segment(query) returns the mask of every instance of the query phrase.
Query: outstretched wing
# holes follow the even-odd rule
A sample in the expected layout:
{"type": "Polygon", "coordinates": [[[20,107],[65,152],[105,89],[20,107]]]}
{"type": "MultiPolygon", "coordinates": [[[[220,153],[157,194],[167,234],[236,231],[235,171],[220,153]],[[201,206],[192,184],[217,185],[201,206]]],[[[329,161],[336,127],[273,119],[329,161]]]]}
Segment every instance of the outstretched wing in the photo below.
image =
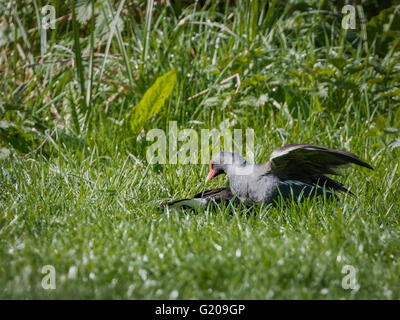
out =
{"type": "Polygon", "coordinates": [[[276,149],[271,155],[270,160],[267,164],[275,175],[282,179],[296,179],[301,181],[310,182],[312,179],[321,178],[326,181],[324,174],[329,174],[340,175],[337,170],[338,168],[347,166],[353,163],[370,169],[374,169],[370,165],[360,159],[357,155],[344,151],[306,144],[290,144],[276,149]]]}

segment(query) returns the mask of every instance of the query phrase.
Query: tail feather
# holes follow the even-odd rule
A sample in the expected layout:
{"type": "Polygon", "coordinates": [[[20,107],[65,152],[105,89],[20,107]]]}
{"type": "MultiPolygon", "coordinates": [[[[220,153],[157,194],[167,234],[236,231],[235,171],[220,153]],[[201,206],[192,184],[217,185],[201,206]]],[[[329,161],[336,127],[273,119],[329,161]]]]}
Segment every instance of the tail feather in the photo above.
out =
{"type": "Polygon", "coordinates": [[[202,208],[206,207],[209,201],[205,199],[194,198],[192,199],[186,199],[168,202],[161,205],[163,207],[175,208],[179,208],[181,207],[185,209],[192,208],[202,208]]]}
{"type": "Polygon", "coordinates": [[[320,187],[324,187],[330,190],[339,191],[350,194],[350,195],[355,196],[355,194],[354,194],[346,188],[345,188],[343,184],[335,180],[324,175],[318,175],[320,176],[315,176],[311,178],[311,182],[312,184],[320,186],[320,187]]]}
{"type": "Polygon", "coordinates": [[[210,201],[218,203],[224,202],[228,202],[234,198],[230,188],[217,188],[215,189],[207,190],[203,192],[196,194],[193,198],[189,199],[185,199],[173,201],[161,204],[161,207],[178,208],[182,208],[186,209],[193,208],[197,209],[200,208],[206,208],[210,201]]]}

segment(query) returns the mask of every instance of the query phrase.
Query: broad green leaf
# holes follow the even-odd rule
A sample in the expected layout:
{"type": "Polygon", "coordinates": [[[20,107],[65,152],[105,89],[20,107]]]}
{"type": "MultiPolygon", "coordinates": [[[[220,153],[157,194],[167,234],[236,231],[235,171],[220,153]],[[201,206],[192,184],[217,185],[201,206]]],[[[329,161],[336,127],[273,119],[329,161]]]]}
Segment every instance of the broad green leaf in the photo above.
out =
{"type": "Polygon", "coordinates": [[[158,78],[152,86],[148,89],[139,103],[132,109],[131,118],[131,127],[134,132],[138,132],[145,124],[151,118],[160,111],[168,97],[169,97],[173,89],[176,82],[176,71],[170,71],[158,78]]]}

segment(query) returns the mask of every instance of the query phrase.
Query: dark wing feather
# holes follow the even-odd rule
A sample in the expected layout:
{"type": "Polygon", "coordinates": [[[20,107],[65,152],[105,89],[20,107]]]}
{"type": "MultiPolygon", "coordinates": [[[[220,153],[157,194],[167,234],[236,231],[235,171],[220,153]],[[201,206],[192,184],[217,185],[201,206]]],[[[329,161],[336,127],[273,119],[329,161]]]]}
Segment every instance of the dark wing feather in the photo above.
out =
{"type": "Polygon", "coordinates": [[[281,147],[275,150],[271,155],[269,163],[272,172],[282,179],[298,179],[302,181],[308,180],[312,177],[319,176],[326,174],[340,174],[335,170],[341,167],[347,166],[352,163],[372,169],[370,165],[360,159],[357,155],[344,151],[306,144],[292,144],[281,147]]]}
{"type": "Polygon", "coordinates": [[[185,209],[193,208],[198,206],[201,207],[206,207],[211,200],[217,203],[228,202],[234,198],[236,202],[238,202],[237,198],[231,192],[230,188],[217,188],[215,189],[207,190],[197,194],[191,199],[185,199],[173,201],[161,204],[161,207],[166,207],[166,206],[175,208],[177,207],[181,207],[185,209]]]}
{"type": "Polygon", "coordinates": [[[218,188],[204,191],[197,194],[192,197],[195,198],[199,198],[214,199],[214,198],[226,200],[228,201],[232,199],[233,197],[233,195],[230,189],[230,188],[225,187],[223,188],[218,188]]]}
{"type": "Polygon", "coordinates": [[[346,188],[345,188],[343,184],[339,182],[324,175],[318,175],[320,176],[315,176],[310,178],[310,182],[312,185],[316,185],[321,187],[325,187],[326,189],[339,191],[347,193],[351,195],[356,196],[346,188]]]}

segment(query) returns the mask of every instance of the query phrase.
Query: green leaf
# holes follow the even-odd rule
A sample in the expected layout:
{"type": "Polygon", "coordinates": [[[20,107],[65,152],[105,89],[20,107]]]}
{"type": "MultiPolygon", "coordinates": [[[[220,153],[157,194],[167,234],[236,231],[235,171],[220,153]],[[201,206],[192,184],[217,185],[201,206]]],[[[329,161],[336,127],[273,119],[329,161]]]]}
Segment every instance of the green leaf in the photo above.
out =
{"type": "Polygon", "coordinates": [[[4,160],[8,158],[10,154],[10,150],[6,148],[1,148],[0,151],[0,160],[4,160]]]}
{"type": "Polygon", "coordinates": [[[256,107],[258,102],[256,97],[251,95],[249,95],[240,100],[238,104],[240,106],[245,106],[256,107]]]}
{"type": "Polygon", "coordinates": [[[92,4],[90,1],[84,0],[86,1],[78,1],[76,7],[76,18],[81,24],[85,24],[92,16],[93,12],[92,11],[92,4]]]}
{"type": "Polygon", "coordinates": [[[157,79],[153,85],[148,89],[139,103],[132,109],[131,118],[131,127],[134,132],[138,132],[145,124],[151,118],[160,111],[168,97],[169,97],[173,89],[176,82],[176,72],[172,70],[163,75],[157,79]]]}
{"type": "Polygon", "coordinates": [[[11,125],[10,123],[4,120],[1,120],[0,123],[0,129],[4,129],[4,130],[10,127],[11,125]]]}
{"type": "Polygon", "coordinates": [[[397,41],[400,29],[400,15],[397,9],[392,7],[381,11],[378,15],[371,18],[366,25],[368,37],[368,41],[371,45],[374,40],[376,40],[376,48],[380,50],[382,53],[386,53],[389,49],[389,47],[394,45],[396,50],[398,50],[398,41],[397,41]]]}
{"type": "Polygon", "coordinates": [[[338,69],[340,70],[344,68],[346,65],[350,63],[351,62],[341,57],[334,57],[336,58],[332,58],[328,59],[328,62],[333,65],[338,69]]]}
{"type": "Polygon", "coordinates": [[[319,76],[332,76],[337,72],[333,69],[329,68],[323,68],[325,69],[321,69],[319,73],[319,76]]]}
{"type": "Polygon", "coordinates": [[[365,133],[365,137],[371,136],[375,136],[378,135],[379,131],[378,129],[374,128],[370,130],[369,130],[365,133]]]}
{"type": "Polygon", "coordinates": [[[395,97],[400,95],[400,88],[393,88],[390,90],[380,94],[381,97],[395,97]]]}
{"type": "Polygon", "coordinates": [[[373,78],[369,79],[368,82],[370,84],[374,84],[383,82],[385,79],[385,77],[383,76],[375,78],[373,78]]]}
{"type": "Polygon", "coordinates": [[[385,133],[396,134],[400,132],[400,129],[389,127],[388,128],[384,128],[384,131],[385,133]]]}
{"type": "Polygon", "coordinates": [[[222,103],[222,99],[221,99],[218,97],[208,97],[210,98],[206,98],[201,104],[208,107],[216,106],[222,103]]]}
{"type": "Polygon", "coordinates": [[[390,150],[392,150],[396,148],[400,148],[400,138],[398,138],[390,142],[389,147],[390,150]]]}
{"type": "Polygon", "coordinates": [[[380,131],[384,129],[386,121],[385,117],[382,115],[377,119],[376,124],[376,126],[375,127],[380,131]]]}

